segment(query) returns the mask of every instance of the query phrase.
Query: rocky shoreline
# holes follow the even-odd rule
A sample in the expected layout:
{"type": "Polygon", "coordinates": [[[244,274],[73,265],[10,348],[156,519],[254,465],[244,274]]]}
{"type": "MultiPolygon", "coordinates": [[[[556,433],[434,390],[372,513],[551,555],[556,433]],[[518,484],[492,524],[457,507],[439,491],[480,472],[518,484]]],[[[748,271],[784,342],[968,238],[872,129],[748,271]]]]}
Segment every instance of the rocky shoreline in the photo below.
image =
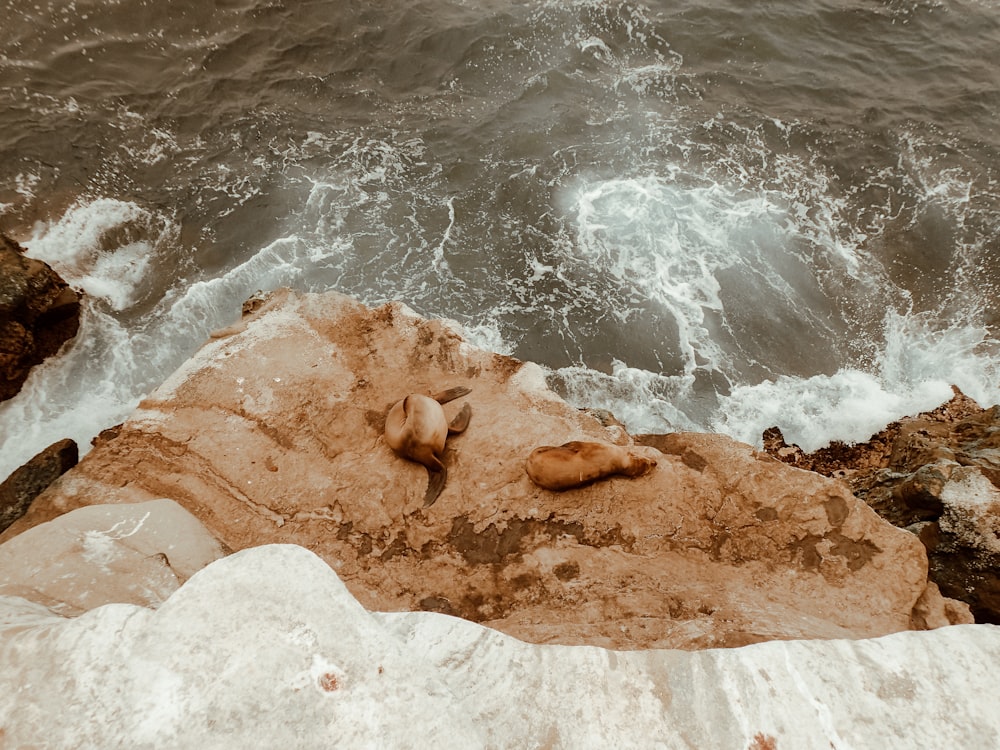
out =
{"type": "Polygon", "coordinates": [[[888,521],[917,535],[928,551],[931,579],[945,595],[968,603],[977,622],[1000,624],[1000,443],[1000,406],[982,408],[955,388],[954,398],[936,409],[892,423],[864,443],[852,446],[837,444],[810,454],[785,444],[778,430],[772,429],[765,436],[765,450],[786,463],[846,481],[852,492],[888,521]]]}
{"type": "MultiPolygon", "coordinates": [[[[548,662],[580,670],[593,649],[545,651],[560,645],[604,648],[594,705],[611,699],[613,662],[623,659],[641,685],[665,682],[615,704],[670,739],[663,746],[771,747],[786,742],[884,737],[884,727],[793,727],[777,707],[821,705],[851,723],[896,706],[888,682],[905,680],[914,705],[939,698],[939,686],[962,683],[978,694],[963,697],[974,708],[998,687],[993,671],[973,666],[1000,655],[1000,630],[972,621],[992,622],[997,514],[993,503],[995,409],[984,410],[960,396],[937,411],[894,424],[865,446],[836,446],[807,456],[769,430],[763,451],[711,433],[631,436],[609,416],[572,408],[548,389],[540,367],[472,347],[449,321],[422,319],[397,302],[373,309],[334,292],[318,295],[279,290],[246,304],[241,319],[219,332],[147,399],[125,423],[99,437],[85,458],[50,484],[0,537],[0,634],[7,692],[0,709],[9,737],[37,741],[28,723],[10,718],[30,704],[80,700],[72,687],[40,686],[13,698],[19,680],[70,652],[47,655],[47,642],[108,644],[113,632],[124,632],[136,659],[185,687],[184,697],[233,716],[278,699],[279,684],[226,695],[178,656],[193,637],[211,644],[211,670],[224,670],[243,644],[277,660],[273,646],[232,623],[257,609],[296,637],[288,657],[306,689],[309,714],[327,722],[302,732],[316,742],[340,715],[350,743],[363,745],[364,722],[328,697],[410,703],[375,723],[390,734],[434,693],[475,692],[476,659],[502,660],[515,649],[534,664],[508,698],[526,712],[532,695],[548,662]],[[436,504],[423,508],[427,471],[394,455],[382,436],[387,408],[410,392],[432,393],[458,384],[471,388],[472,422],[448,447],[449,480],[436,504]],[[533,448],[589,439],[628,447],[657,460],[655,471],[638,478],[616,477],[566,493],[542,490],[527,478],[523,463],[533,448]],[[749,669],[759,653],[794,661],[791,671],[722,690],[716,719],[686,703],[698,655],[720,647],[733,656],[712,656],[719,681],[749,669]],[[350,631],[370,654],[391,652],[422,664],[416,694],[375,655],[363,668],[329,644],[327,617],[359,618],[379,624],[350,631]],[[869,664],[862,687],[849,667],[827,678],[826,687],[793,685],[831,649],[869,664]],[[904,652],[918,642],[942,663],[877,664],[862,653],[885,635],[904,652]],[[692,727],[684,709],[717,726],[692,727]],[[757,706],[750,722],[738,716],[747,702],[757,706]],[[194,622],[207,618],[220,630],[212,635],[194,622]],[[655,721],[643,703],[656,694],[655,721]],[[430,662],[423,652],[435,642],[441,645],[430,662]],[[318,590],[294,582],[311,576],[318,590]]],[[[479,706],[460,746],[534,746],[512,726],[479,706]]],[[[996,735],[1000,727],[960,711],[931,729],[917,711],[898,737],[996,735]]],[[[150,736],[159,741],[205,742],[213,730],[164,716],[150,736]]],[[[568,704],[546,719],[551,747],[570,747],[575,733],[568,704]]],[[[100,667],[101,680],[119,680],[138,666],[127,657],[100,667]]],[[[138,710],[127,697],[99,694],[96,711],[138,710]]],[[[128,745],[145,734],[117,719],[108,732],[128,745]]],[[[614,733],[591,724],[592,735],[614,742],[614,733]]]]}

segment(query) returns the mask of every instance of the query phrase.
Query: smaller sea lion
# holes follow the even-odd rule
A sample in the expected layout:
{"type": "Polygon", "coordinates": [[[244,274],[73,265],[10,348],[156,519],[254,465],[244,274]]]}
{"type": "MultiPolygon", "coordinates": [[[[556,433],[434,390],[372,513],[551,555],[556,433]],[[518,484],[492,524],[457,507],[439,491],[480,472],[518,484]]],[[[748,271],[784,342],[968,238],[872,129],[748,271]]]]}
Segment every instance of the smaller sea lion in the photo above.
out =
{"type": "Polygon", "coordinates": [[[385,439],[390,448],[400,456],[422,464],[427,468],[429,478],[424,500],[424,508],[432,505],[444,487],[447,477],[447,470],[443,461],[445,444],[448,435],[463,432],[468,426],[471,416],[471,407],[466,403],[449,425],[441,405],[470,393],[470,388],[458,386],[429,397],[421,394],[410,394],[392,406],[387,415],[385,425],[385,439]]]}
{"type": "Polygon", "coordinates": [[[653,459],[642,456],[624,447],[611,444],[596,442],[572,441],[559,446],[541,446],[532,451],[526,462],[527,474],[536,485],[549,490],[560,491],[583,486],[614,475],[634,477],[642,476],[653,469],[657,462],[653,459]]]}

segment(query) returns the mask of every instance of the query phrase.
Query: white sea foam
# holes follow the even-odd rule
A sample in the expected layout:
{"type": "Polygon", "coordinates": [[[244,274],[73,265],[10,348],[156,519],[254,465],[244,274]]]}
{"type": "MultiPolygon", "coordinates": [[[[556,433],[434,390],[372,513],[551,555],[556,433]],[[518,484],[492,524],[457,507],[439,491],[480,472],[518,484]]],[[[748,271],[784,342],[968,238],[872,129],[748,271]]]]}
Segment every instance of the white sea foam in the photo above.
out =
{"type": "Polygon", "coordinates": [[[177,229],[171,220],[127,201],[103,199],[73,205],[61,219],[49,225],[36,226],[34,236],[26,243],[28,255],[48,262],[70,285],[84,291],[80,330],[60,355],[35,368],[18,395],[0,406],[0,475],[4,476],[53,441],[66,437],[76,440],[82,455],[90,448],[90,441],[99,431],[122,420],[164,373],[156,368],[155,359],[137,343],[140,332],[156,324],[144,317],[120,316],[145,294],[158,253],[173,240],[177,229]]]}
{"type": "Polygon", "coordinates": [[[563,368],[554,374],[561,391],[573,404],[610,409],[633,433],[711,429],[760,447],[763,430],[778,425],[787,440],[810,452],[835,440],[851,443],[863,441],[895,419],[932,409],[951,398],[953,384],[984,407],[1000,402],[1000,361],[996,344],[984,329],[973,326],[954,326],[945,330],[935,327],[930,316],[888,313],[885,321],[886,343],[871,373],[847,366],[832,374],[805,378],[784,376],[762,382],[737,385],[728,395],[719,396],[716,405],[696,391],[693,378],[669,377],[615,363],[611,375],[583,368],[563,368]]]}
{"type": "Polygon", "coordinates": [[[156,214],[133,203],[108,198],[73,205],[60,220],[51,225],[36,225],[34,235],[28,244],[31,255],[47,262],[71,285],[81,289],[89,296],[103,301],[114,311],[122,311],[133,305],[142,295],[154,260],[161,246],[169,242],[178,230],[169,218],[156,214]]]}
{"type": "Polygon", "coordinates": [[[755,385],[739,386],[729,396],[722,399],[718,415],[711,426],[716,430],[760,447],[762,432],[770,426],[779,426],[787,442],[797,444],[808,452],[824,446],[834,439],[850,443],[863,441],[895,419],[936,407],[953,396],[949,383],[939,380],[926,380],[906,390],[891,389],[878,377],[856,370],[845,369],[831,376],[816,376],[804,379],[785,376],[755,385]]]}
{"type": "Polygon", "coordinates": [[[972,325],[936,326],[929,315],[905,315],[889,312],[884,320],[885,342],[871,373],[847,367],[832,375],[805,379],[785,377],[754,385],[741,386],[721,401],[719,413],[710,426],[745,441],[760,444],[761,431],[774,424],[781,428],[788,442],[797,444],[811,451],[837,439],[848,443],[863,441],[893,420],[931,409],[951,398],[953,384],[984,407],[1000,402],[1000,359],[997,355],[998,346],[985,329],[972,325]]]}
{"type": "Polygon", "coordinates": [[[112,199],[100,199],[90,202],[78,203],[71,207],[62,218],[53,224],[36,226],[35,235],[29,244],[30,254],[48,263],[65,275],[71,275],[80,264],[103,250],[112,249],[105,247],[104,239],[110,231],[141,219],[145,213],[141,207],[134,203],[112,199]]]}
{"type": "MultiPolygon", "coordinates": [[[[855,249],[814,235],[814,217],[800,215],[781,193],[732,188],[716,183],[688,186],[653,175],[641,178],[605,180],[577,186],[563,199],[578,231],[572,251],[603,277],[610,276],[639,299],[657,302],[676,325],[686,374],[702,369],[715,370],[732,379],[744,364],[736,359],[743,342],[728,340],[727,331],[743,318],[755,323],[761,309],[792,313],[810,326],[812,335],[832,337],[839,331],[834,303],[812,270],[817,262],[828,266],[827,276],[856,280],[860,263],[855,249]],[[754,309],[729,309],[723,300],[727,296],[754,299],[754,309]]],[[[749,352],[751,361],[760,355],[749,352]]]]}
{"type": "Polygon", "coordinates": [[[693,380],[691,376],[666,376],[630,367],[615,359],[610,374],[583,367],[561,368],[553,374],[557,387],[566,400],[577,406],[604,409],[613,413],[632,433],[698,430],[700,425],[683,410],[684,401],[689,402],[693,380]]]}
{"type": "Polygon", "coordinates": [[[51,358],[33,370],[18,395],[0,405],[0,476],[5,476],[48,445],[61,438],[69,437],[76,441],[82,454],[88,450],[90,441],[97,433],[121,420],[135,407],[142,392],[142,380],[137,378],[129,331],[108,314],[98,309],[94,302],[85,298],[79,332],[58,357],[51,358]]]}
{"type": "Polygon", "coordinates": [[[15,187],[16,192],[25,198],[30,199],[34,198],[34,192],[36,187],[40,181],[40,177],[36,174],[32,173],[20,173],[16,176],[15,187]]]}
{"type": "Polygon", "coordinates": [[[134,302],[134,295],[149,271],[150,255],[155,251],[148,242],[134,242],[119,248],[114,253],[99,253],[90,272],[73,280],[89,294],[105,300],[114,311],[123,311],[134,302]]]}
{"type": "Polygon", "coordinates": [[[509,356],[513,354],[513,347],[503,337],[499,327],[488,322],[484,322],[479,324],[463,326],[463,336],[471,344],[482,349],[509,356]]]}
{"type": "Polygon", "coordinates": [[[85,289],[80,330],[61,355],[35,367],[18,396],[0,405],[0,477],[8,474],[44,447],[63,437],[73,438],[84,455],[96,433],[127,418],[145,394],[158,385],[208,337],[209,332],[238,319],[241,303],[257,290],[302,285],[309,272],[338,250],[337,245],[313,246],[290,235],[262,248],[248,260],[219,276],[169,290],[150,312],[140,315],[123,315],[148,280],[155,254],[172,239],[173,224],[133,204],[108,199],[73,206],[60,221],[38,229],[35,236],[27,245],[28,255],[48,261],[71,285],[85,289]],[[146,232],[148,239],[132,240],[146,232]]]}
{"type": "MultiPolygon", "coordinates": [[[[596,272],[634,291],[636,298],[657,301],[676,323],[683,362],[682,373],[652,373],[615,360],[610,375],[582,368],[564,368],[553,374],[557,387],[572,403],[611,409],[633,432],[712,428],[757,445],[764,429],[777,424],[788,439],[811,451],[833,440],[862,441],[894,419],[932,408],[951,397],[953,384],[985,406],[1000,401],[1000,346],[976,320],[977,301],[949,316],[937,311],[917,313],[907,308],[908,294],[891,286],[876,262],[860,249],[864,234],[834,232],[840,207],[823,196],[822,175],[815,176],[808,210],[798,197],[777,192],[727,188],[720,184],[681,187],[676,181],[655,176],[585,183],[564,194],[564,205],[578,229],[571,251],[596,272]],[[788,317],[776,316],[764,339],[781,341],[789,353],[811,341],[828,341],[840,350],[812,374],[781,374],[763,380],[752,373],[763,362],[750,341],[728,337],[747,310],[729,308],[726,302],[741,285],[754,314],[787,311],[788,317]],[[860,317],[854,307],[872,304],[869,298],[903,301],[900,311],[887,302],[881,327],[860,317]],[[862,339],[854,349],[869,352],[864,363],[847,358],[841,341],[854,336],[862,339]],[[803,321],[806,327],[795,332],[784,328],[788,321],[803,321]]],[[[964,194],[946,174],[942,184],[926,193],[960,213],[964,194]]]]}

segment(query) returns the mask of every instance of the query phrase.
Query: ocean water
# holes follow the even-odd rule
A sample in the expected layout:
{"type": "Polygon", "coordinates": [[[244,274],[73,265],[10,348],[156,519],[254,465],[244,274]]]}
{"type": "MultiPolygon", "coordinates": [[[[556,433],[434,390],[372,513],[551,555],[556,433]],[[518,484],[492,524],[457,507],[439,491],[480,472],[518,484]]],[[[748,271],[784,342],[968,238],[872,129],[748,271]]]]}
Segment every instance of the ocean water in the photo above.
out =
{"type": "Polygon", "coordinates": [[[81,333],[62,354],[34,372],[20,395],[0,406],[0,477],[58,438],[73,436],[85,451],[93,434],[120,421],[218,327],[234,322],[245,297],[282,284],[309,291],[335,289],[374,304],[398,298],[423,314],[457,319],[475,343],[547,366],[552,386],[575,404],[609,408],[634,431],[715,430],[755,444],[771,424],[808,450],[835,440],[861,441],[888,422],[946,401],[953,383],[985,406],[1000,401],[997,281],[1000,269],[1000,4],[991,0],[412,0],[173,0],[0,0],[0,227],[87,293],[81,333]]]}

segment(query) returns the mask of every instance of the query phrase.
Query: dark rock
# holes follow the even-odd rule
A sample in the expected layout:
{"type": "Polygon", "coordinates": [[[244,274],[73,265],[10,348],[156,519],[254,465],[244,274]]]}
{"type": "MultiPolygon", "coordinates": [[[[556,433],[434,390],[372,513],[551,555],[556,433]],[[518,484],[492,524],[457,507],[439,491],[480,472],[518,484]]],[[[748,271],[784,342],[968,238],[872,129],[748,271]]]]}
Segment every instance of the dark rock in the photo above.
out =
{"type": "Polygon", "coordinates": [[[942,594],[947,597],[966,601],[976,622],[1000,625],[1000,568],[996,567],[1000,560],[994,557],[992,563],[984,565],[984,560],[973,550],[966,548],[948,553],[937,553],[929,555],[930,564],[929,577],[937,582],[942,594]]]}
{"type": "Polygon", "coordinates": [[[25,513],[33,500],[59,477],[78,463],[78,446],[72,439],[65,439],[49,446],[11,474],[0,486],[0,533],[25,513]]]}
{"type": "Polygon", "coordinates": [[[18,244],[0,233],[0,401],[10,398],[18,393],[31,368],[59,351],[64,342],[74,337],[79,327],[80,295],[72,289],[44,262],[26,257],[18,244]]]}
{"type": "Polygon", "coordinates": [[[949,479],[938,465],[928,464],[917,469],[894,488],[895,495],[903,505],[916,511],[928,511],[932,517],[940,517],[944,509],[941,496],[945,484],[949,479]]]}
{"type": "Polygon", "coordinates": [[[967,602],[977,622],[1000,624],[1000,411],[997,405],[985,410],[956,389],[954,398],[935,410],[892,423],[865,443],[853,445],[836,444],[808,454],[785,444],[779,430],[772,428],[764,433],[764,450],[779,460],[829,476],[845,478],[854,493],[888,521],[916,533],[928,551],[930,579],[940,587],[942,595],[967,602]]]}
{"type": "Polygon", "coordinates": [[[90,441],[93,448],[103,444],[111,441],[118,437],[122,427],[122,423],[120,423],[111,427],[101,430],[101,432],[90,441]]]}

